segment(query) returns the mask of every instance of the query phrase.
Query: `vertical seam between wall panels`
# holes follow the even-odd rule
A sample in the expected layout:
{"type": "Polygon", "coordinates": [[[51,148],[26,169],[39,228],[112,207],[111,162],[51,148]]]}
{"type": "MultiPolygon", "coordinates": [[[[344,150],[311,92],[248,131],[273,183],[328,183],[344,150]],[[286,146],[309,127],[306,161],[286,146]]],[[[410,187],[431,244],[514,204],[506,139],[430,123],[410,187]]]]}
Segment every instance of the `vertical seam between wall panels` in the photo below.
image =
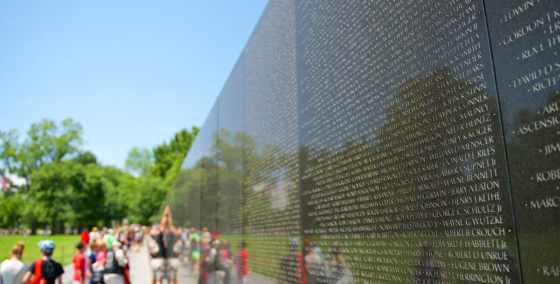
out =
{"type": "Polygon", "coordinates": [[[298,177],[298,189],[297,191],[299,203],[299,236],[301,247],[300,252],[303,256],[304,251],[303,250],[304,246],[303,242],[304,234],[304,227],[303,229],[304,221],[304,216],[303,192],[303,183],[304,163],[302,163],[303,146],[301,136],[302,127],[301,126],[301,117],[299,108],[300,104],[299,79],[298,75],[299,67],[298,46],[299,40],[297,25],[298,18],[297,15],[298,0],[293,0],[293,17],[294,39],[294,45],[295,83],[296,107],[295,105],[297,120],[297,144],[296,151],[297,149],[298,177]]]}
{"type": "Polygon", "coordinates": [[[242,58],[241,62],[242,62],[242,88],[241,108],[242,122],[242,133],[244,134],[241,141],[242,145],[241,150],[242,151],[241,156],[241,166],[242,170],[241,171],[242,175],[241,182],[241,236],[242,241],[245,241],[245,224],[246,196],[245,192],[246,180],[246,155],[245,150],[246,144],[246,140],[248,136],[246,125],[246,110],[245,106],[246,102],[246,82],[245,69],[246,59],[244,55],[245,51],[243,50],[241,54],[242,58]]]}
{"type": "Polygon", "coordinates": [[[486,4],[486,0],[483,0],[483,10],[482,10],[485,23],[486,27],[486,32],[489,46],[490,54],[490,58],[494,82],[496,90],[498,112],[498,116],[500,124],[500,128],[502,135],[502,141],[504,148],[504,155],[508,186],[509,186],[509,193],[511,206],[511,210],[513,223],[513,227],[515,239],[515,243],[517,247],[517,254],[519,266],[519,276],[522,284],[524,283],[522,266],[518,232],[516,210],[514,201],[512,184],[511,179],[511,175],[509,167],[508,154],[507,150],[506,135],[504,131],[504,124],[502,116],[502,111],[500,97],[500,93],[497,78],[496,69],[494,63],[494,55],[492,45],[492,40],[490,34],[490,30],[488,21],[486,4]]]}
{"type": "Polygon", "coordinates": [[[214,232],[218,232],[219,227],[220,223],[219,221],[220,209],[220,200],[221,196],[220,195],[221,191],[220,184],[220,167],[218,161],[218,156],[220,152],[221,147],[220,140],[220,103],[221,105],[220,94],[217,99],[217,110],[216,119],[217,117],[216,126],[216,146],[217,151],[214,155],[214,161],[216,168],[216,189],[215,202],[214,221],[213,219],[214,225],[214,232]]]}

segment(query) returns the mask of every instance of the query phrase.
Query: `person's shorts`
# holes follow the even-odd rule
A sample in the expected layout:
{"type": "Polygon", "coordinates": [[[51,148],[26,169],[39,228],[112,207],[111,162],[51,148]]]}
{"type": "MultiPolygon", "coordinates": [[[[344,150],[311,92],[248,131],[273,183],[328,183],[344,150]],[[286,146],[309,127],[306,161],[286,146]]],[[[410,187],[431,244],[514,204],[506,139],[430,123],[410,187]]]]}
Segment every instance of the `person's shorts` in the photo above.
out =
{"type": "Polygon", "coordinates": [[[178,258],[169,258],[168,260],[167,258],[166,275],[168,279],[168,280],[177,279],[177,275],[180,264],[180,262],[178,258]]]}
{"type": "Polygon", "coordinates": [[[200,258],[200,252],[198,251],[192,251],[191,254],[191,259],[194,261],[198,261],[200,258]]]}
{"type": "Polygon", "coordinates": [[[122,284],[124,283],[124,279],[122,275],[116,274],[105,274],[104,277],[104,283],[107,284],[122,284]]]}
{"type": "Polygon", "coordinates": [[[164,259],[162,258],[152,258],[150,263],[152,271],[153,277],[153,279],[157,280],[161,280],[164,278],[165,274],[165,268],[164,259]]]}

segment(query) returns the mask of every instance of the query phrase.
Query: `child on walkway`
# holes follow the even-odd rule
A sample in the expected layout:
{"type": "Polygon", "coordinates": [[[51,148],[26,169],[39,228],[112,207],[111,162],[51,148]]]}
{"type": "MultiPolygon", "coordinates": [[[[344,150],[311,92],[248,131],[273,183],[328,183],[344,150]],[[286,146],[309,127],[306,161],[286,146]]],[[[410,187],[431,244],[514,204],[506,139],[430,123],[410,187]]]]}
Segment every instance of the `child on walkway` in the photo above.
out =
{"type": "Polygon", "coordinates": [[[74,256],[72,260],[72,261],[74,265],[73,284],[83,284],[85,283],[86,275],[86,259],[84,253],[86,247],[85,243],[81,242],[79,242],[76,247],[78,250],[74,256]]]}

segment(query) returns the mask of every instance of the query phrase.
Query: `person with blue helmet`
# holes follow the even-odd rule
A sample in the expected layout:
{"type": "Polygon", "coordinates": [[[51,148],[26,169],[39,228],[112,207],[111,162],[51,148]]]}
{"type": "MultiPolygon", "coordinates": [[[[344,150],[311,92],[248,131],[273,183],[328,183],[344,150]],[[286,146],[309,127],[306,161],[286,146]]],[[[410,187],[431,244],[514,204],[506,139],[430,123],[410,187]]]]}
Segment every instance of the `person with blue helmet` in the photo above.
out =
{"type": "Polygon", "coordinates": [[[27,281],[31,281],[31,283],[40,283],[43,278],[47,284],[55,284],[55,282],[62,284],[62,275],[64,272],[62,265],[52,259],[52,255],[54,251],[55,247],[55,243],[51,240],[41,240],[38,244],[40,250],[43,256],[35,261],[30,265],[29,269],[25,275],[23,281],[25,283],[30,283],[27,281]]]}

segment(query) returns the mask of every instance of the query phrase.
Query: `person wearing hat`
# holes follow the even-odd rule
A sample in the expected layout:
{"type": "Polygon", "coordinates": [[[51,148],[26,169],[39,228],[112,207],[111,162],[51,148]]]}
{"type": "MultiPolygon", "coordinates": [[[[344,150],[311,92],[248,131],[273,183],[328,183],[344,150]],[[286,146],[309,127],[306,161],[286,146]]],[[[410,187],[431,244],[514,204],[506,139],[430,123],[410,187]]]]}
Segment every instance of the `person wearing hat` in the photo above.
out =
{"type": "Polygon", "coordinates": [[[28,283],[29,280],[32,283],[40,283],[41,278],[42,279],[46,280],[46,284],[55,284],[56,281],[58,284],[62,284],[62,275],[64,272],[62,265],[52,259],[52,255],[55,247],[55,243],[51,240],[43,240],[38,243],[39,247],[43,256],[32,263],[29,268],[23,279],[23,283],[28,283]]]}
{"type": "Polygon", "coordinates": [[[94,240],[101,236],[101,235],[97,227],[93,227],[90,234],[89,235],[90,240],[94,240]]]}

